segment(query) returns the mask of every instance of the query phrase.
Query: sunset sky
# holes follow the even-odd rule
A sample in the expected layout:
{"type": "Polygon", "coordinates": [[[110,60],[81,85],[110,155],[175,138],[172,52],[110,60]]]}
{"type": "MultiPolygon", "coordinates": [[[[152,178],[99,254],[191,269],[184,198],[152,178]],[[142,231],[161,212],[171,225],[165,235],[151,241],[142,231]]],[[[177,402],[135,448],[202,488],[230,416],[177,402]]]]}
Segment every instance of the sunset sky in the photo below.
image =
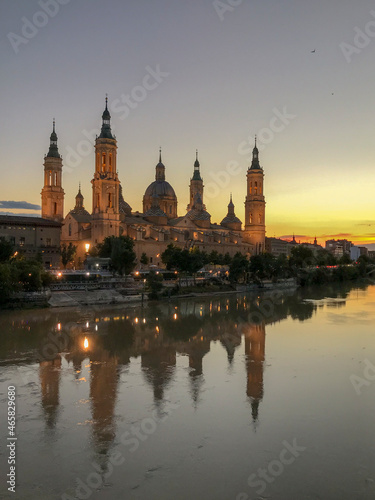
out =
{"type": "Polygon", "coordinates": [[[0,213],[39,214],[40,196],[43,180],[43,159],[48,150],[53,116],[64,165],[65,213],[72,209],[80,181],[86,208],[91,211],[91,180],[94,168],[93,138],[100,128],[105,96],[108,92],[113,128],[118,140],[118,167],[125,198],[134,210],[142,211],[142,197],[147,186],[153,180],[160,146],[168,180],[177,192],[179,215],[184,215],[188,201],[188,187],[197,148],[206,189],[204,200],[214,222],[219,222],[226,214],[231,191],[237,215],[243,222],[247,170],[256,133],[259,137],[260,157],[265,173],[266,216],[267,236],[287,237],[295,233],[297,239],[309,241],[316,235],[320,244],[330,238],[346,238],[375,250],[375,101],[374,97],[375,65],[375,4],[369,0],[296,1],[212,0],[108,0],[104,2],[96,0],[14,0],[0,3],[2,119],[0,139],[0,213]]]}

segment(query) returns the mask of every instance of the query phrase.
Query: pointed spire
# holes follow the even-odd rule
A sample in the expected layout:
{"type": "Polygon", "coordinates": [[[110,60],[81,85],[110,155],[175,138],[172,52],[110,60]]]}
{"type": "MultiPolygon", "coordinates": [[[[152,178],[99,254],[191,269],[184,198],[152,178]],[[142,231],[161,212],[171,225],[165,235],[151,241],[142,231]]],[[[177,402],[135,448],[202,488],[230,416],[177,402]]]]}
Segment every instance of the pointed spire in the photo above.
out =
{"type": "Polygon", "coordinates": [[[250,168],[253,169],[261,169],[261,167],[259,161],[259,151],[257,147],[257,136],[255,136],[255,145],[252,154],[252,163],[250,168]]]}
{"type": "Polygon", "coordinates": [[[102,125],[101,132],[99,136],[99,138],[103,138],[114,139],[113,135],[112,135],[110,122],[111,116],[108,109],[108,94],[106,94],[105,103],[105,109],[102,115],[102,125]]]}
{"type": "Polygon", "coordinates": [[[84,198],[81,192],[81,184],[79,181],[79,189],[77,194],[75,198],[76,202],[75,209],[75,211],[79,211],[79,210],[83,209],[84,206],[83,201],[84,203],[84,198]]]}
{"type": "Polygon", "coordinates": [[[159,162],[156,166],[156,170],[155,179],[157,181],[165,181],[165,167],[163,163],[162,164],[161,148],[160,146],[159,151],[159,162]]]}
{"type": "Polygon", "coordinates": [[[50,145],[47,157],[53,157],[60,158],[60,155],[58,151],[57,140],[57,135],[55,131],[55,118],[53,118],[53,130],[50,136],[50,145]]]}
{"type": "Polygon", "coordinates": [[[198,180],[202,181],[202,179],[200,173],[200,164],[198,158],[198,148],[196,151],[196,159],[194,165],[194,169],[193,176],[192,180],[198,180]]]}

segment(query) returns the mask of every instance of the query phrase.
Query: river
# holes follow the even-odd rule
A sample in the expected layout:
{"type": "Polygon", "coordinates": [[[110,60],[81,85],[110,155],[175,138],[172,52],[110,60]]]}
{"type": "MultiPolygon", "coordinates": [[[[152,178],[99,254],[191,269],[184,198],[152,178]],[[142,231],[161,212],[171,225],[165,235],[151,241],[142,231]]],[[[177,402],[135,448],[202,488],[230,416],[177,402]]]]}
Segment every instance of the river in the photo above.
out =
{"type": "Polygon", "coordinates": [[[318,287],[285,293],[221,295],[210,298],[185,299],[133,307],[90,307],[0,312],[1,451],[1,498],[39,499],[214,500],[244,500],[262,498],[281,500],[369,500],[375,498],[375,286],[363,284],[318,287]],[[13,439],[8,439],[7,412],[8,386],[15,386],[16,422],[13,439]],[[15,442],[16,493],[7,490],[9,444],[15,442]]]}

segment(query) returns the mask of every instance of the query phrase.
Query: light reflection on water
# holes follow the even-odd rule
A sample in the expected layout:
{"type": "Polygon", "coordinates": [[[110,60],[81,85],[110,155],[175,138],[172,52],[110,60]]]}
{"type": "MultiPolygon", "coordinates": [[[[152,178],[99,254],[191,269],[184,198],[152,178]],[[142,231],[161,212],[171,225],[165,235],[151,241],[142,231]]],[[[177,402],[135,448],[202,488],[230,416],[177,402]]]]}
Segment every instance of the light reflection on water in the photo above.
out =
{"type": "MultiPolygon", "coordinates": [[[[261,496],[284,499],[371,499],[375,495],[374,408],[375,383],[364,377],[367,361],[375,364],[374,325],[375,287],[342,287],[319,288],[281,295],[248,296],[239,294],[203,299],[184,300],[128,309],[118,307],[5,312],[0,315],[1,337],[0,345],[1,421],[5,423],[6,387],[14,383],[17,391],[17,498],[98,498],[242,500],[259,497],[259,470],[268,471],[261,496]],[[305,450],[290,464],[277,469],[277,463],[286,444],[294,440],[305,450]],[[352,376],[364,381],[356,393],[352,376]],[[248,484],[248,479],[255,474],[258,488],[248,484]]],[[[1,470],[7,470],[6,452],[0,451],[1,470]]]]}

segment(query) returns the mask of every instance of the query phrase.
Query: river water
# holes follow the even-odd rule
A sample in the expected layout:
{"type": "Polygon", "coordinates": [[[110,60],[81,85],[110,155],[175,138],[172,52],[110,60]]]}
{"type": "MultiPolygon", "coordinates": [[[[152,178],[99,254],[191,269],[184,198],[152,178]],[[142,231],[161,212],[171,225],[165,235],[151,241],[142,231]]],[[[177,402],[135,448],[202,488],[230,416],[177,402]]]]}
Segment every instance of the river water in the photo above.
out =
{"type": "Polygon", "coordinates": [[[0,313],[1,454],[1,498],[43,499],[242,500],[265,498],[287,500],[357,500],[375,499],[375,286],[341,285],[280,294],[256,295],[237,294],[168,302],[124,309],[118,306],[0,313]],[[7,491],[6,476],[9,472],[6,410],[8,386],[16,386],[16,494],[7,491]]]}

